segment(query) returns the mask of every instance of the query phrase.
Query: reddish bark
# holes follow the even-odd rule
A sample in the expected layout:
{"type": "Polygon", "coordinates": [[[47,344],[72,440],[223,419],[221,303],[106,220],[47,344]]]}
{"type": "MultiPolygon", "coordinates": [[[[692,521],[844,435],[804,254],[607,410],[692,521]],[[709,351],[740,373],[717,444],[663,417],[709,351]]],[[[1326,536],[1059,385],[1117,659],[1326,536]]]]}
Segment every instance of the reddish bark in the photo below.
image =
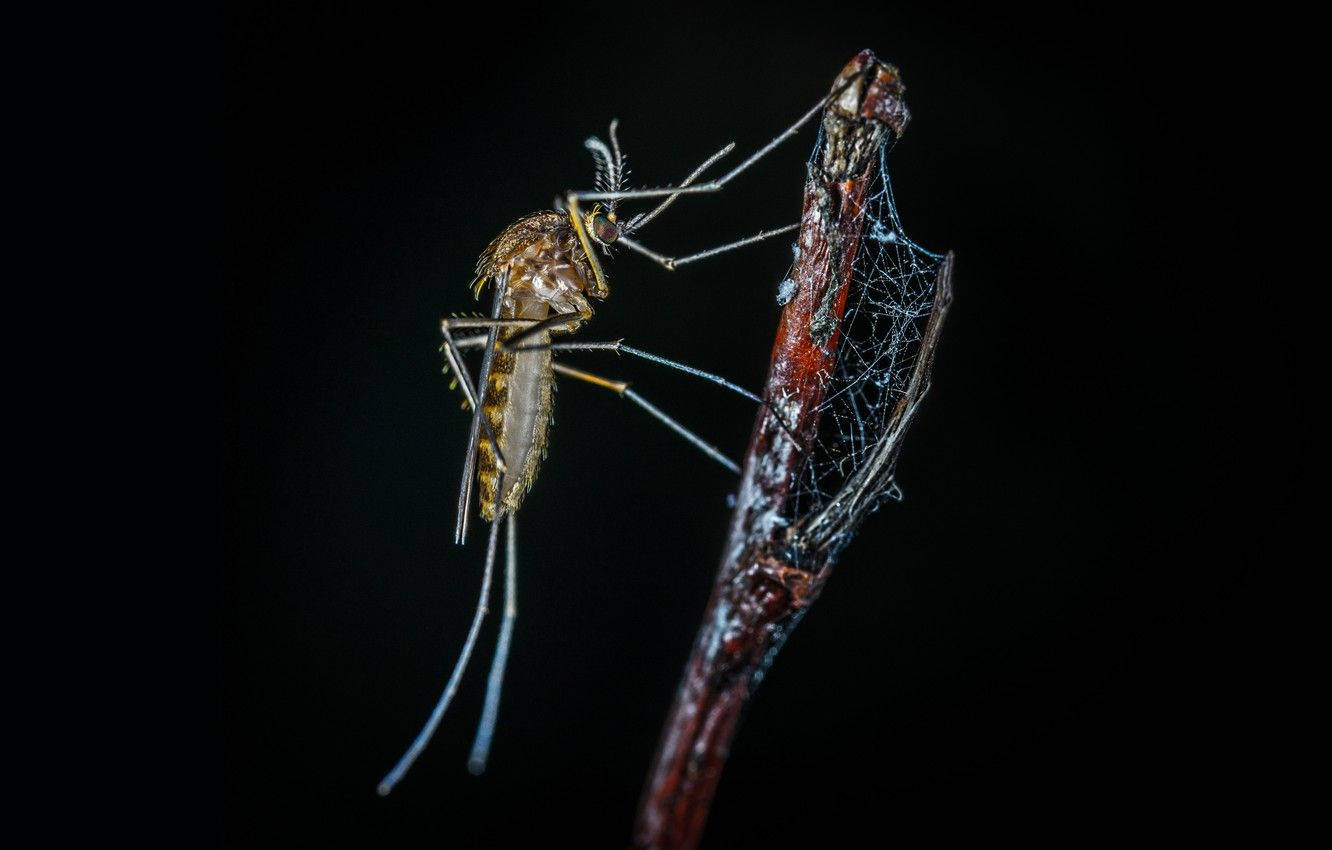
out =
{"type": "Polygon", "coordinates": [[[820,423],[819,406],[836,363],[842,319],[865,218],[863,205],[878,162],[878,150],[889,132],[900,135],[909,118],[898,71],[864,50],[840,74],[823,117],[824,150],[821,162],[812,165],[804,197],[799,257],[793,270],[797,293],[781,314],[764,398],[782,413],[786,428],[767,407],[761,411],[747,452],[738,499],[717,580],[667,722],[643,793],[634,838],[634,847],[679,850],[697,845],[743,707],[764,670],[803,610],[817,598],[830,569],[832,552],[802,552],[797,567],[793,551],[802,517],[791,517],[790,490],[806,446],[812,445],[820,423]]]}

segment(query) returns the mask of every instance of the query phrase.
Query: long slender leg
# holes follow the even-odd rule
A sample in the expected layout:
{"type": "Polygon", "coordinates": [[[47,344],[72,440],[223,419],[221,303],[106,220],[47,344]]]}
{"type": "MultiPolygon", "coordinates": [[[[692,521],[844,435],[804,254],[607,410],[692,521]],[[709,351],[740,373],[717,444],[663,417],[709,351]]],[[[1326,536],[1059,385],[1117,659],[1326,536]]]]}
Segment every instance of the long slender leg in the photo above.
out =
{"type": "MultiPolygon", "coordinates": [[[[441,320],[441,331],[447,334],[449,330],[457,328],[489,328],[493,329],[512,328],[520,328],[524,330],[502,343],[507,347],[513,348],[514,344],[532,335],[545,330],[558,329],[565,325],[571,333],[587,318],[575,312],[555,313],[542,320],[526,318],[504,319],[492,319],[476,317],[454,317],[441,320]]],[[[487,337],[485,334],[454,341],[454,345],[459,348],[479,346],[487,337]]]]}
{"type": "MultiPolygon", "coordinates": [[[[479,410],[480,387],[473,388],[469,373],[460,356],[461,346],[453,340],[447,325],[443,325],[442,330],[444,338],[444,350],[449,366],[453,371],[464,393],[465,399],[474,411],[479,410]]],[[[487,439],[494,449],[498,468],[500,472],[506,471],[506,466],[496,438],[490,423],[482,416],[481,423],[487,439]]],[[[488,341],[488,335],[466,340],[470,344],[474,340],[478,344],[488,341]]]]}
{"type": "Polygon", "coordinates": [[[721,177],[708,182],[684,187],[606,192],[598,191],[569,192],[566,196],[566,202],[572,210],[577,208],[577,203],[583,201],[614,201],[717,192],[730,181],[769,153],[785,140],[795,135],[801,127],[813,118],[848,86],[856,81],[852,78],[823,98],[789,127],[737,166],[721,177]]]}
{"type": "Polygon", "coordinates": [[[378,785],[378,794],[387,795],[402,778],[429,742],[456,692],[473,650],[485,615],[491,587],[499,525],[498,518],[492,522],[478,603],[463,648],[442,694],[422,729],[399,761],[378,785]]]}
{"type": "Polygon", "coordinates": [[[737,475],[741,471],[738,465],[677,421],[653,405],[629,387],[628,382],[614,381],[554,362],[551,367],[558,373],[590,383],[611,390],[632,401],[724,467],[737,475]]]}
{"type": "Polygon", "coordinates": [[[765,403],[762,398],[728,380],[716,375],[658,355],[628,346],[621,345],[619,350],[645,360],[677,370],[708,381],[734,392],[746,398],[759,404],[765,403]]]}
{"type": "MultiPolygon", "coordinates": [[[[540,344],[512,345],[512,339],[504,347],[513,352],[546,350],[579,351],[611,351],[617,353],[625,353],[689,374],[720,386],[760,405],[767,404],[761,397],[722,377],[671,359],[629,346],[622,339],[608,342],[560,342],[540,344]]],[[[455,341],[454,345],[458,349],[478,347],[485,342],[486,337],[481,335],[455,341]]]]}
{"type": "MultiPolygon", "coordinates": [[[[446,374],[451,367],[455,372],[455,381],[449,388],[455,388],[460,380],[463,384],[464,400],[464,409],[470,409],[475,403],[477,395],[459,372],[456,364],[459,352],[482,347],[488,342],[489,336],[488,332],[468,337],[448,339],[439,347],[445,353],[447,364],[444,370],[446,374]]],[[[449,320],[445,318],[442,328],[443,333],[448,336],[449,320]]],[[[488,423],[482,422],[486,426],[488,438],[493,438],[488,423]]],[[[508,471],[501,464],[497,463],[501,472],[508,471]]],[[[498,461],[502,459],[500,454],[497,450],[496,455],[498,461]]],[[[492,445],[496,445],[496,441],[492,439],[492,445]]],[[[527,350],[521,347],[516,350],[527,350]]]]}
{"type": "Polygon", "coordinates": [[[468,763],[469,771],[478,776],[485,771],[496,724],[503,680],[517,612],[516,587],[517,554],[516,545],[516,522],[514,514],[507,515],[506,528],[505,607],[492,665],[490,670],[483,712],[476,734],[468,763]]]}
{"type": "Polygon", "coordinates": [[[627,353],[649,361],[675,369],[710,382],[736,393],[766,408],[773,416],[780,427],[793,437],[797,446],[804,442],[798,439],[783,415],[776,407],[757,395],[722,377],[670,359],[625,345],[622,340],[612,342],[600,343],[596,342],[582,343],[575,342],[549,344],[550,349],[583,350],[608,350],[627,353]]]}
{"type": "Polygon", "coordinates": [[[623,340],[605,342],[568,342],[546,343],[536,343],[507,348],[508,351],[519,352],[549,350],[578,350],[589,351],[594,350],[619,352],[623,344],[623,340]]]}
{"type": "Polygon", "coordinates": [[[507,319],[463,316],[464,317],[449,317],[441,320],[441,328],[456,329],[490,328],[521,327],[525,328],[535,324],[538,320],[523,318],[507,319]]]}
{"type": "Polygon", "coordinates": [[[515,345],[541,332],[565,327],[570,332],[574,331],[587,318],[576,312],[571,311],[563,313],[558,312],[542,320],[538,321],[504,341],[504,347],[515,345]]]}
{"type": "MultiPolygon", "coordinates": [[[[444,369],[446,375],[460,352],[466,350],[483,347],[488,340],[488,332],[479,335],[452,340],[452,351],[448,341],[440,345],[440,350],[445,353],[447,363],[444,369]]],[[[457,388],[458,384],[462,382],[464,395],[463,410],[471,410],[476,392],[469,392],[470,387],[455,369],[454,381],[450,385],[450,389],[457,388]]],[[[492,445],[497,445],[488,423],[483,421],[487,431],[487,438],[491,440],[492,445]]],[[[497,451],[497,467],[500,467],[501,454],[497,451]]],[[[507,467],[502,467],[500,471],[507,471],[507,467]]]]}
{"type": "MultiPolygon", "coordinates": [[[[768,409],[780,427],[794,438],[795,434],[780,411],[766,400],[722,377],[670,359],[625,345],[622,339],[617,341],[603,342],[564,342],[510,346],[510,351],[563,350],[592,351],[612,351],[616,353],[628,353],[646,360],[678,370],[710,382],[736,393],[768,409]]],[[[796,438],[795,442],[798,447],[803,442],[796,438]]]]}
{"type": "Polygon", "coordinates": [[[667,257],[621,235],[615,244],[621,244],[653,260],[668,270],[674,270],[680,266],[752,244],[780,234],[792,232],[801,226],[798,222],[787,226],[760,232],[756,235],[682,257],[676,258],[667,257]]]}
{"type": "MultiPolygon", "coordinates": [[[[663,212],[679,197],[678,193],[670,196],[650,212],[636,216],[627,223],[621,230],[621,235],[631,233],[644,226],[663,212]]],[[[713,164],[732,151],[735,147],[735,143],[731,142],[707,159],[680,183],[680,187],[688,186],[713,164]]]]}
{"type": "Polygon", "coordinates": [[[476,348],[483,347],[488,338],[488,334],[485,333],[477,335],[453,340],[454,346],[458,351],[476,348]]]}
{"type": "Polygon", "coordinates": [[[761,405],[765,403],[762,398],[724,378],[697,368],[623,344],[623,339],[609,342],[563,342],[513,347],[508,349],[512,351],[557,350],[602,351],[611,351],[617,353],[626,353],[683,372],[710,382],[736,393],[749,400],[761,405]]]}
{"type": "MultiPolygon", "coordinates": [[[[583,223],[583,215],[579,205],[583,201],[610,201],[614,207],[620,200],[664,197],[668,200],[650,214],[654,216],[681,195],[718,192],[730,181],[796,133],[806,123],[817,115],[823,108],[857,79],[852,78],[823,98],[797,121],[735,168],[721,177],[708,183],[648,190],[580,191],[568,191],[564,198],[564,205],[569,214],[569,220],[582,246],[599,288],[604,290],[604,275],[583,223]]],[[[694,172],[690,180],[723,154],[714,155],[694,172]]],[[[647,219],[630,221],[629,231],[637,231],[647,219]]]]}
{"type": "MultiPolygon", "coordinates": [[[[449,328],[447,324],[441,326],[444,339],[444,350],[449,363],[462,387],[466,401],[473,409],[473,427],[477,421],[480,410],[480,385],[473,389],[470,376],[461,357],[460,350],[450,334],[449,328]]],[[[507,471],[507,466],[490,422],[484,417],[479,417],[480,424],[495,454],[497,468],[501,474],[507,471]]],[[[466,531],[466,523],[462,520],[458,542],[461,543],[466,531]]],[[[483,368],[488,369],[489,364],[485,363],[483,368]]]]}

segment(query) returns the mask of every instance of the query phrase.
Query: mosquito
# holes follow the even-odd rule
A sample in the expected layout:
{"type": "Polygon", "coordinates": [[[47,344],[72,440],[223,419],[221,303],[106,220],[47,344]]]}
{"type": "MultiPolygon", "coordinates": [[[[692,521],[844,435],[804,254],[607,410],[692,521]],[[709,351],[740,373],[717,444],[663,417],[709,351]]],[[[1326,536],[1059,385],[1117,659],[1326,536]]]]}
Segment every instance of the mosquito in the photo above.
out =
{"type": "Polygon", "coordinates": [[[458,501],[455,541],[465,542],[475,480],[481,518],[490,524],[480,595],[464,645],[439,700],[411,745],[377,788],[387,796],[423,751],[455,695],[474,648],[490,598],[501,519],[506,527],[504,592],[505,604],[481,717],[467,765],[473,774],[483,773],[488,759],[516,615],[516,514],[534,480],[546,452],[555,374],[590,383],[629,399],[735,475],[740,466],[631,389],[627,382],[611,380],[555,361],[557,351],[608,351],[632,355],[706,380],[768,407],[764,399],[721,377],[624,344],[623,340],[604,342],[561,342],[595,315],[589,299],[605,300],[610,293],[598,250],[609,257],[611,246],[621,245],[671,270],[798,229],[799,222],[682,257],[667,257],[630,238],[683,196],[716,192],[799,131],[846,87],[840,88],[818,102],[790,126],[724,175],[706,182],[694,182],[736,147],[733,141],[709,157],[677,185],[660,189],[626,190],[627,171],[614,120],[609,126],[608,144],[595,136],[584,141],[596,164],[595,190],[566,192],[556,203],[557,210],[532,213],[509,225],[480,255],[470,289],[476,299],[488,283],[495,289],[489,318],[453,317],[441,320],[446,370],[452,372],[472,413],[458,501]],[[619,202],[661,199],[657,207],[621,222],[619,202]],[[480,348],[483,354],[475,384],[461,354],[464,350],[480,348]],[[455,336],[455,331],[479,331],[467,336],[455,336]]]}

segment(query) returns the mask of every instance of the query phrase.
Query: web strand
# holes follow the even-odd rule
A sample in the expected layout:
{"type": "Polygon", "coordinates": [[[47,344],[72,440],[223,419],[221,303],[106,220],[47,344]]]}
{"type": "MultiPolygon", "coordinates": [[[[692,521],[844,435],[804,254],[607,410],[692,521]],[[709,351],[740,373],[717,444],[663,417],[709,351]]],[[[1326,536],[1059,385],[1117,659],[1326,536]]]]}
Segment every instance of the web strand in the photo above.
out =
{"type": "MultiPolygon", "coordinates": [[[[866,224],[854,264],[848,304],[839,331],[843,334],[836,367],[820,407],[822,418],[817,440],[798,471],[791,507],[791,518],[809,516],[821,509],[855,470],[860,469],[893,419],[895,410],[903,400],[919,354],[923,330],[934,306],[935,284],[944,257],[925,250],[905,236],[888,178],[886,145],[880,150],[878,166],[866,202],[866,224]]],[[[901,493],[895,483],[876,498],[901,499],[901,493]]],[[[819,145],[812,161],[817,163],[822,152],[819,145]]]]}

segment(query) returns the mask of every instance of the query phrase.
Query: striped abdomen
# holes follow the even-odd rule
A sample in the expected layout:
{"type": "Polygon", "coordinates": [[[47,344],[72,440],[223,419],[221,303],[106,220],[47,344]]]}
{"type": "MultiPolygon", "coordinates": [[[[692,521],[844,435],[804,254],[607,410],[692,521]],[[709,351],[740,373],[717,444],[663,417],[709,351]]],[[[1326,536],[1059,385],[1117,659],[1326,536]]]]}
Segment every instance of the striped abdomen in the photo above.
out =
{"type": "MultiPolygon", "coordinates": [[[[483,432],[478,445],[478,474],[481,514],[486,521],[493,520],[499,512],[510,513],[516,511],[535,478],[546,452],[553,397],[552,355],[550,349],[512,352],[496,348],[482,401],[482,414],[488,419],[508,469],[501,478],[492,445],[483,432]]],[[[503,318],[546,318],[550,309],[543,301],[521,302],[515,316],[504,315],[503,318]]],[[[522,339],[519,346],[541,346],[550,344],[550,334],[543,333],[522,339]]],[[[499,335],[501,341],[520,333],[520,329],[504,328],[499,335]]]]}

